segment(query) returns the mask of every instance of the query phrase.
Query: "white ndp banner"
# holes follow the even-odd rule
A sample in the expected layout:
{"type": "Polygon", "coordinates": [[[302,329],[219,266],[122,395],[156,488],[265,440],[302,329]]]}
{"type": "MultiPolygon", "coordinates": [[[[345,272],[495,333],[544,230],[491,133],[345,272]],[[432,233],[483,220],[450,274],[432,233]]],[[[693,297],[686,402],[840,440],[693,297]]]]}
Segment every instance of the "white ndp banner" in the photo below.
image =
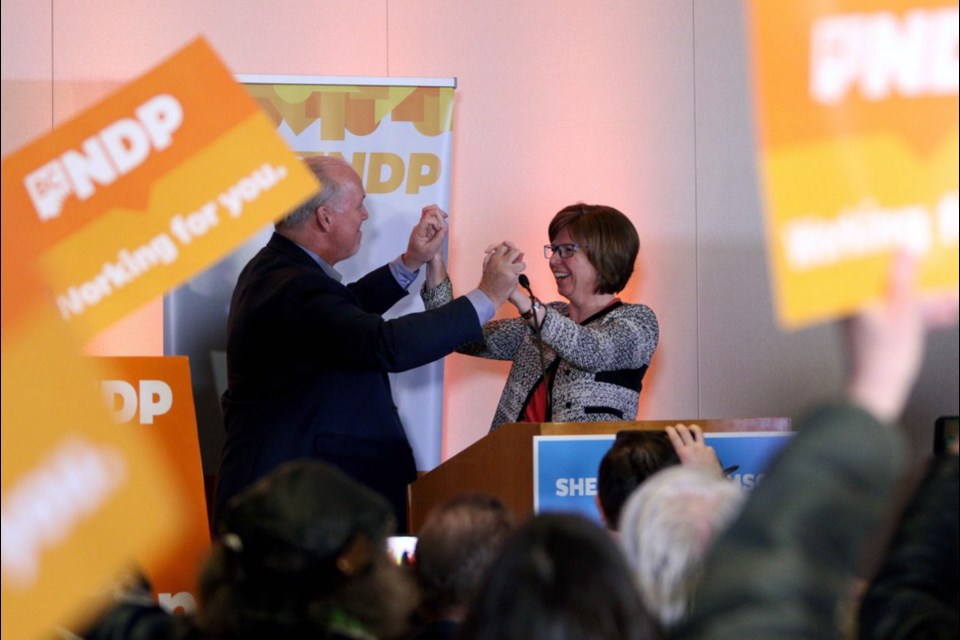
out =
{"type": "MultiPolygon", "coordinates": [[[[452,120],[455,80],[423,78],[370,78],[240,75],[235,77],[272,120],[287,143],[299,156],[338,155],[350,163],[362,178],[367,194],[366,205],[371,217],[365,222],[361,251],[335,267],[349,283],[399,256],[406,248],[409,234],[425,205],[436,204],[449,212],[451,182],[452,120]]],[[[211,271],[190,282],[165,300],[165,352],[190,355],[205,469],[214,473],[222,441],[222,419],[219,414],[219,396],[225,387],[224,361],[226,312],[232,288],[243,265],[269,240],[272,225],[211,271]],[[197,335],[196,321],[203,314],[214,318],[205,335],[197,335]],[[179,320],[177,315],[190,316],[191,321],[179,320]],[[217,427],[205,427],[203,422],[216,423],[217,427]]],[[[394,398],[415,453],[418,469],[428,470],[440,464],[441,444],[443,363],[439,361],[391,377],[394,398]]],[[[423,310],[419,294],[423,276],[422,272],[405,297],[384,316],[390,318],[423,310]]]]}

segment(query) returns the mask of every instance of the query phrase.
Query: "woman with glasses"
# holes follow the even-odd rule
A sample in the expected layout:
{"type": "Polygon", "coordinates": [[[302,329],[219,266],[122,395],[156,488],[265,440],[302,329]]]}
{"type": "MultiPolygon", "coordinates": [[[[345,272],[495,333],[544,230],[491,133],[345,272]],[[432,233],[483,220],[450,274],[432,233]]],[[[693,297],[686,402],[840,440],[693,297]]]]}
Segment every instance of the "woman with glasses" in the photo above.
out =
{"type": "MultiPolygon", "coordinates": [[[[567,300],[544,304],[516,288],[509,299],[519,312],[518,318],[491,321],[484,326],[484,342],[461,347],[460,353],[514,362],[490,429],[512,422],[567,422],[635,420],[642,380],[658,343],[658,324],[654,312],[645,305],[627,303],[616,297],[631,277],[639,248],[639,237],[628,217],[610,206],[580,204],[567,206],[555,215],[548,228],[550,243],[542,250],[549,261],[559,295],[567,300]]],[[[426,282],[421,295],[428,310],[453,300],[452,286],[439,253],[428,265],[426,282]]]]}

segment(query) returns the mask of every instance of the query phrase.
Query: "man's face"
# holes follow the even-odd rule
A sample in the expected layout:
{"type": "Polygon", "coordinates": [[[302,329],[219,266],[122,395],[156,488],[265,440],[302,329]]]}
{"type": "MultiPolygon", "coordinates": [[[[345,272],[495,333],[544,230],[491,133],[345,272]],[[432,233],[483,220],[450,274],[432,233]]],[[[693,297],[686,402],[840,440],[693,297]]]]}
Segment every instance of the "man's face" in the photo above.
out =
{"type": "Polygon", "coordinates": [[[368,219],[369,215],[364,205],[365,193],[360,177],[348,165],[334,178],[340,184],[340,188],[336,196],[325,205],[330,213],[330,237],[338,252],[338,261],[346,259],[356,254],[360,248],[362,237],[361,227],[364,221],[368,219]]]}

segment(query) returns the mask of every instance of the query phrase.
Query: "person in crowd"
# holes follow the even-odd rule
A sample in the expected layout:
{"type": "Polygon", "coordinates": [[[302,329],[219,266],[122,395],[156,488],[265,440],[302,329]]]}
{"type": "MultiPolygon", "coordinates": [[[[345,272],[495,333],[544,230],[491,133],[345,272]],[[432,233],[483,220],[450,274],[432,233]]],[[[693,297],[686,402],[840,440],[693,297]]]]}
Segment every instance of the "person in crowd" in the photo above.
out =
{"type": "Polygon", "coordinates": [[[622,507],[635,489],[657,471],[681,463],[665,431],[652,431],[632,430],[618,432],[613,444],[603,457],[598,468],[596,501],[602,519],[610,530],[617,531],[622,507]]]}
{"type": "MultiPolygon", "coordinates": [[[[544,256],[549,259],[559,295],[567,300],[544,305],[515,287],[509,298],[521,317],[490,322],[483,326],[483,340],[459,349],[463,353],[513,362],[491,429],[512,422],[635,420],[642,380],[659,341],[658,319],[646,305],[625,303],[617,297],[631,277],[639,248],[639,237],[628,217],[610,206],[577,204],[563,208],[550,222],[544,256]]],[[[427,308],[441,308],[453,298],[453,289],[440,254],[429,261],[422,296],[427,308]]]]}
{"type": "Polygon", "coordinates": [[[946,640],[960,638],[960,503],[960,469],[955,443],[953,449],[933,459],[924,478],[902,516],[881,567],[868,586],[861,602],[859,618],[859,637],[865,640],[904,640],[915,638],[946,640]]]}
{"type": "Polygon", "coordinates": [[[621,552],[604,529],[580,516],[571,514],[540,514],[529,519],[508,538],[500,554],[491,566],[484,583],[471,606],[457,636],[461,640],[645,640],[659,637],[655,624],[645,610],[621,552]]]}
{"type": "Polygon", "coordinates": [[[493,495],[478,493],[465,493],[439,505],[429,513],[425,523],[419,531],[415,554],[414,571],[421,595],[421,603],[418,615],[421,624],[412,640],[441,640],[453,637],[484,577],[488,567],[498,552],[504,540],[514,527],[513,515],[502,501],[493,495]]]}
{"type": "Polygon", "coordinates": [[[333,467],[315,460],[305,459],[286,463],[231,500],[218,522],[212,554],[201,573],[196,628],[201,639],[318,638],[322,639],[393,638],[404,632],[416,603],[416,589],[408,574],[393,561],[385,544],[395,525],[392,508],[386,500],[333,467]]]}
{"type": "Polygon", "coordinates": [[[94,619],[71,629],[61,629],[54,637],[70,640],[172,640],[188,636],[189,626],[185,616],[173,615],[160,606],[153,594],[153,588],[145,574],[139,568],[119,577],[109,588],[109,597],[100,606],[105,607],[94,619]]]}
{"type": "Polygon", "coordinates": [[[675,626],[686,614],[700,577],[704,559],[716,535],[726,527],[741,507],[744,495],[739,486],[724,478],[716,468],[681,465],[659,471],[643,483],[629,498],[623,508],[619,528],[619,542],[632,568],[643,600],[648,610],[666,631],[675,626]]]}
{"type": "Polygon", "coordinates": [[[461,344],[481,339],[481,327],[516,287],[523,265],[519,251],[504,242],[488,254],[478,288],[440,308],[385,321],[381,315],[403,297],[422,266],[439,254],[447,229],[446,214],[434,205],[425,208],[403,255],[349,285],[342,284],[335,265],[359,252],[362,236],[361,226],[368,217],[362,180],[348,163],[334,157],[311,157],[305,162],[322,184],[322,190],[279,221],[269,242],[243,269],[233,294],[228,321],[228,388],[223,397],[226,432],[214,502],[214,519],[230,497],[285,461],[307,456],[329,462],[386,497],[393,506],[401,532],[406,528],[406,485],[417,477],[414,457],[392,398],[388,372],[406,371],[445,356],[461,344]]]}
{"type": "Polygon", "coordinates": [[[798,423],[795,437],[771,465],[763,483],[757,485],[730,526],[718,536],[704,564],[703,575],[689,616],[670,635],[678,639],[807,638],[838,637],[837,609],[847,597],[855,574],[861,572],[869,541],[890,513],[905,464],[906,440],[895,424],[920,368],[926,328],[956,321],[957,291],[926,300],[919,299],[913,289],[916,264],[910,257],[900,256],[892,271],[890,292],[885,299],[853,316],[845,324],[849,355],[845,398],[819,407],[798,423]]]}
{"type": "Polygon", "coordinates": [[[710,471],[721,472],[721,466],[714,449],[705,443],[702,430],[698,425],[678,424],[666,427],[666,431],[646,431],[634,430],[617,432],[614,443],[601,460],[598,471],[597,484],[597,504],[600,515],[610,530],[617,531],[623,505],[634,490],[657,471],[678,464],[703,467],[710,471]]]}
{"type": "Polygon", "coordinates": [[[332,640],[395,638],[408,631],[409,619],[417,603],[416,587],[409,575],[394,562],[387,549],[387,537],[394,531],[395,521],[390,504],[382,497],[334,467],[312,459],[300,459],[283,464],[230,500],[217,522],[212,548],[201,569],[198,588],[198,611],[188,615],[171,615],[159,607],[144,586],[126,590],[117,603],[80,637],[89,640],[261,640],[265,638],[332,640]]]}

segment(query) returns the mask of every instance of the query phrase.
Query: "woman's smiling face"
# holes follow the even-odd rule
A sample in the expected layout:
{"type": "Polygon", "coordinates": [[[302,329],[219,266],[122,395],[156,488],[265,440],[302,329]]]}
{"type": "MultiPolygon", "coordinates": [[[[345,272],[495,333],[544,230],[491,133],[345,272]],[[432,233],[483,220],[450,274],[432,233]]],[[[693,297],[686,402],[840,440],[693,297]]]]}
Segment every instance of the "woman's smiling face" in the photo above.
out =
{"type": "MultiPolygon", "coordinates": [[[[598,273],[589,260],[583,248],[576,249],[570,257],[561,259],[559,251],[554,251],[549,261],[551,269],[556,281],[558,294],[572,301],[584,301],[596,295],[598,279],[598,273]]],[[[564,227],[550,243],[555,246],[567,244],[575,244],[576,242],[564,227]]]]}

